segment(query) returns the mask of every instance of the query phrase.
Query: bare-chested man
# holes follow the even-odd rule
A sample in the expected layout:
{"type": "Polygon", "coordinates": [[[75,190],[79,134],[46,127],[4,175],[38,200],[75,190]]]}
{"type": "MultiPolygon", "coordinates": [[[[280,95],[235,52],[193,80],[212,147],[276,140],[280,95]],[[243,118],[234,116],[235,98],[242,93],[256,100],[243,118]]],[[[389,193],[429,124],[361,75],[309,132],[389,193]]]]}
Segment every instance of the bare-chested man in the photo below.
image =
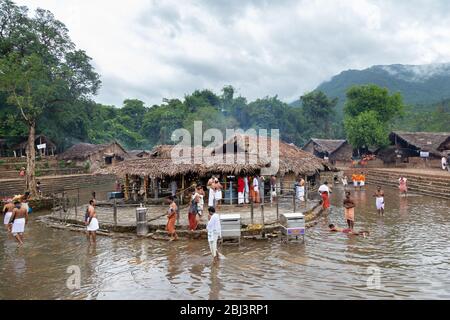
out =
{"type": "Polygon", "coordinates": [[[376,206],[379,214],[383,216],[384,216],[385,208],[385,201],[384,199],[385,195],[384,191],[381,186],[378,186],[376,193],[375,192],[374,196],[376,199],[376,206]]]}
{"type": "Polygon", "coordinates": [[[23,245],[24,243],[24,236],[25,226],[28,222],[28,211],[26,207],[22,204],[17,201],[14,203],[15,207],[13,210],[13,213],[11,218],[10,223],[12,223],[12,233],[18,243],[19,247],[23,245]]]}
{"type": "Polygon", "coordinates": [[[95,207],[95,200],[91,200],[87,211],[88,215],[88,217],[85,223],[87,227],[88,236],[88,240],[89,240],[91,244],[96,244],[96,233],[99,229],[99,224],[98,220],[96,216],[95,207]]]}
{"type": "Polygon", "coordinates": [[[4,223],[5,229],[9,232],[11,232],[12,225],[10,223],[11,218],[13,213],[13,211],[15,208],[14,204],[13,204],[12,200],[8,200],[6,204],[4,206],[2,211],[4,215],[4,223]]]}

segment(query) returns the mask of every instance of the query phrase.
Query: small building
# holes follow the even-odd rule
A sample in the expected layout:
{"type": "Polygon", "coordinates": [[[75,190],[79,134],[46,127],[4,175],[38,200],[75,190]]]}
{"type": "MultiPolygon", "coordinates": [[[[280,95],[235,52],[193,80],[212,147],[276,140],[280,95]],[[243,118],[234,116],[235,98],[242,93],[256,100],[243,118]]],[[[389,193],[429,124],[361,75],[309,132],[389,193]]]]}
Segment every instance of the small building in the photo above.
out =
{"type": "Polygon", "coordinates": [[[378,152],[378,157],[383,160],[385,164],[410,166],[415,167],[440,167],[440,160],[444,153],[445,149],[449,147],[450,141],[450,133],[441,132],[437,133],[423,132],[409,132],[395,131],[388,136],[391,143],[389,147],[382,149],[378,152]]]}
{"type": "MultiPolygon", "coordinates": [[[[54,156],[56,151],[56,145],[49,139],[44,135],[37,135],[35,138],[35,148],[37,156],[54,156]]],[[[13,152],[15,157],[22,157],[26,156],[26,152],[28,147],[28,139],[24,138],[24,141],[12,147],[13,152]]]]}
{"type": "Polygon", "coordinates": [[[73,146],[63,153],[58,156],[58,160],[69,161],[73,161],[79,165],[86,165],[87,162],[93,168],[99,168],[105,166],[114,165],[124,160],[128,155],[126,151],[117,141],[107,144],[96,145],[87,143],[80,143],[73,146]]]}
{"type": "MultiPolygon", "coordinates": [[[[200,183],[205,186],[209,178],[213,175],[221,177],[223,182],[231,181],[238,176],[249,176],[260,175],[264,168],[272,167],[272,143],[271,139],[237,135],[220,146],[214,149],[185,148],[188,154],[179,154],[173,157],[174,146],[165,145],[156,147],[151,153],[150,158],[128,160],[106,169],[99,170],[98,173],[105,174],[113,174],[125,180],[125,191],[127,199],[132,189],[137,189],[147,199],[152,195],[156,198],[162,195],[168,195],[169,183],[176,180],[179,190],[183,191],[193,183],[200,183]],[[267,146],[268,155],[262,156],[258,154],[255,161],[250,161],[251,157],[256,156],[255,150],[260,150],[262,145],[267,146]],[[206,156],[201,158],[200,164],[194,161],[194,155],[206,156]],[[230,155],[226,154],[227,149],[234,151],[230,161],[230,155]],[[136,184],[135,188],[129,187],[136,184]]],[[[300,175],[306,178],[313,184],[320,172],[331,169],[325,162],[293,145],[279,142],[278,170],[277,175],[280,188],[286,191],[293,191],[294,183],[300,175]]],[[[226,182],[224,187],[229,188],[226,182]]]]}
{"type": "Polygon", "coordinates": [[[353,154],[353,147],[345,140],[340,140],[318,139],[313,138],[301,149],[319,158],[329,161],[333,165],[339,167],[346,167],[351,165],[352,158],[353,154]]]}

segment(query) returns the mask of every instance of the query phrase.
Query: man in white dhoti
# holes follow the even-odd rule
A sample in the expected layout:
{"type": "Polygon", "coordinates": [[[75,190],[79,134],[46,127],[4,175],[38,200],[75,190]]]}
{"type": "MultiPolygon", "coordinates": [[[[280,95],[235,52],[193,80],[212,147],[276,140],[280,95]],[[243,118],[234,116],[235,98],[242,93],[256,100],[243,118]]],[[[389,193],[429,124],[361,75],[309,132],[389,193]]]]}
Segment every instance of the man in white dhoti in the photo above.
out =
{"type": "Polygon", "coordinates": [[[13,204],[12,200],[8,200],[6,204],[4,205],[3,209],[4,219],[4,223],[5,229],[9,232],[11,232],[11,228],[12,226],[10,223],[11,218],[13,213],[13,211],[15,208],[14,204],[13,204]]]}
{"type": "Polygon", "coordinates": [[[219,256],[217,248],[218,244],[218,240],[222,237],[222,233],[220,219],[219,213],[218,215],[213,207],[208,208],[209,214],[209,222],[207,226],[208,238],[208,240],[212,256],[213,256],[214,262],[216,262],[219,260],[219,256]]]}
{"type": "Polygon", "coordinates": [[[380,186],[377,189],[377,191],[374,196],[376,199],[376,206],[379,214],[383,216],[384,216],[385,208],[385,203],[384,196],[385,196],[384,192],[380,186]]]}
{"type": "Polygon", "coordinates": [[[306,183],[304,179],[302,178],[300,178],[298,182],[296,184],[296,198],[301,202],[305,202],[305,185],[306,183]]]}
{"type": "Polygon", "coordinates": [[[96,216],[95,207],[95,201],[91,199],[88,209],[88,216],[89,216],[86,222],[88,235],[88,239],[92,244],[96,244],[96,233],[99,229],[99,222],[96,216]]]}
{"type": "Polygon", "coordinates": [[[12,229],[11,231],[13,235],[18,243],[19,247],[23,245],[24,243],[24,237],[25,227],[28,222],[28,210],[19,202],[15,202],[15,209],[14,207],[13,213],[11,217],[10,223],[12,223],[12,229]]]}
{"type": "Polygon", "coordinates": [[[216,194],[215,185],[215,179],[217,179],[213,176],[208,182],[207,186],[208,188],[209,193],[208,202],[208,207],[215,207],[216,194]]]}

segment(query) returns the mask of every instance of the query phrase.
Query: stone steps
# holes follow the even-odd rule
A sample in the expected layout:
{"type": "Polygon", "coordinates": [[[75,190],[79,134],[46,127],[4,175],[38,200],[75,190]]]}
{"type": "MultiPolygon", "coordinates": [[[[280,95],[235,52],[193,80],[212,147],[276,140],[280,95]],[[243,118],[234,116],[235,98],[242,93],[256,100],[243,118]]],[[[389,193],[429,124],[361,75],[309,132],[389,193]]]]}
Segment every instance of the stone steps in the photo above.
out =
{"type": "Polygon", "coordinates": [[[398,188],[399,184],[398,180],[401,175],[408,179],[408,189],[413,192],[426,195],[444,199],[450,199],[450,177],[445,176],[431,175],[423,174],[425,175],[420,175],[412,173],[389,171],[384,171],[380,169],[368,170],[367,177],[367,184],[382,185],[398,188]]]}
{"type": "MultiPolygon", "coordinates": [[[[53,177],[43,177],[38,179],[41,183],[41,188],[44,194],[48,194],[65,190],[90,187],[108,183],[112,183],[116,180],[115,176],[101,175],[103,176],[83,174],[84,175],[76,175],[53,177]]],[[[12,180],[4,180],[0,181],[0,196],[7,197],[14,195],[23,193],[25,190],[25,179],[14,179],[12,180]]]]}

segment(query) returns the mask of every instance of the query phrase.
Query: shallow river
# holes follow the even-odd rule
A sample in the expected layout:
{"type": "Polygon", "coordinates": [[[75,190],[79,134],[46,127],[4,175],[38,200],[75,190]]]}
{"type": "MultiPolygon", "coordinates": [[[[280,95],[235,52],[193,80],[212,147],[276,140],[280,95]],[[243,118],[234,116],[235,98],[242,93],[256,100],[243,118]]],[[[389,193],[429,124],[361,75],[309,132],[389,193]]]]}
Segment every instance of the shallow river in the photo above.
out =
{"type": "Polygon", "coordinates": [[[0,299],[214,299],[420,299],[450,299],[450,201],[415,195],[404,198],[399,197],[397,190],[386,189],[387,212],[385,218],[377,217],[372,187],[365,192],[356,192],[354,196],[357,202],[357,218],[356,229],[370,230],[371,234],[367,239],[328,232],[327,227],[330,221],[344,227],[343,211],[341,207],[343,191],[339,189],[332,195],[334,207],[329,218],[322,219],[317,227],[308,231],[306,245],[282,245],[278,239],[271,242],[245,242],[239,247],[223,247],[223,253],[225,257],[218,266],[213,268],[206,243],[197,241],[172,243],[143,240],[131,240],[100,238],[96,248],[89,247],[83,234],[50,229],[32,220],[28,226],[25,247],[18,250],[14,241],[8,239],[4,230],[0,230],[0,299]],[[69,266],[78,266],[81,273],[81,289],[68,290],[67,281],[71,274],[67,273],[69,266]]]}

